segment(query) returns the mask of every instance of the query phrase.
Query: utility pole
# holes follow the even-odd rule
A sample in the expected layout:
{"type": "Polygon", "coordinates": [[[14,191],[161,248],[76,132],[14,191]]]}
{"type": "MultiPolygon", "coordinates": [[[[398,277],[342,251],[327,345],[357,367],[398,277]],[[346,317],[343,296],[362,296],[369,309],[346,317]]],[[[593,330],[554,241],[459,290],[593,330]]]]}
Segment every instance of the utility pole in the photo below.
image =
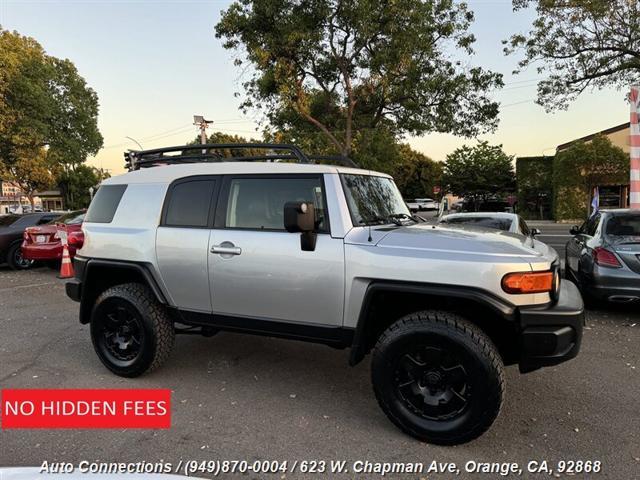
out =
{"type": "MultiPolygon", "coordinates": [[[[194,115],[193,117],[194,121],[194,125],[198,126],[200,130],[200,134],[201,144],[206,144],[207,142],[206,130],[209,125],[213,123],[213,121],[206,120],[203,116],[199,115],[194,115]]],[[[206,154],[206,150],[203,150],[202,154],[206,154]]]]}

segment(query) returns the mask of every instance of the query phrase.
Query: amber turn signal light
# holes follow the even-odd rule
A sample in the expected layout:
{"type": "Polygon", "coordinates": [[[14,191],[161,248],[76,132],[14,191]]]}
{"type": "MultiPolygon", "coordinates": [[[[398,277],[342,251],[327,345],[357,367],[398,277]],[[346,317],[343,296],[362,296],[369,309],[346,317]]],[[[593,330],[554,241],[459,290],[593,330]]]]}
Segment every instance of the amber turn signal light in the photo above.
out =
{"type": "Polygon", "coordinates": [[[543,272],[522,272],[510,273],[504,276],[502,280],[502,287],[505,292],[512,294],[541,293],[550,292],[553,287],[553,271],[545,271],[543,272]]]}

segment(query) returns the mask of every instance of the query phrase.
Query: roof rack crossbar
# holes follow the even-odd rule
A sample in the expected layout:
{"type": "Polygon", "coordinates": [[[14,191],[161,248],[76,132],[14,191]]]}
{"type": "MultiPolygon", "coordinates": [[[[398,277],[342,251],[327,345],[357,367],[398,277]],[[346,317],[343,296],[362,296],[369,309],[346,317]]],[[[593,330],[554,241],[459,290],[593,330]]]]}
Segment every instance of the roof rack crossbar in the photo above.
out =
{"type": "Polygon", "coordinates": [[[222,143],[218,144],[198,144],[166,147],[140,151],[130,150],[124,154],[127,161],[126,167],[130,170],[137,170],[141,168],[162,165],[170,165],[183,163],[234,162],[294,160],[298,163],[310,164],[319,161],[330,161],[351,167],[358,167],[350,158],[343,156],[319,155],[310,157],[303,153],[297,146],[289,144],[261,143],[222,143]],[[226,156],[221,152],[225,150],[230,150],[232,154],[239,150],[272,150],[264,155],[238,155],[226,156]]]}

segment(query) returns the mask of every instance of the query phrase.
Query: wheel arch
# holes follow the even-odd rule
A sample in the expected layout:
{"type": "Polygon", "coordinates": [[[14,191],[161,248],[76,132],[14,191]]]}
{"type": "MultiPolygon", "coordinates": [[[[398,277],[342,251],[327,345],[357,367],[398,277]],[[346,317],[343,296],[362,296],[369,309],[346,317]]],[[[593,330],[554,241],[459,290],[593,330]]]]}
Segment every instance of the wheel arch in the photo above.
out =
{"type": "Polygon", "coordinates": [[[358,364],[373,347],[380,334],[395,321],[408,314],[420,310],[444,310],[459,313],[484,331],[496,345],[502,356],[505,364],[517,363],[517,342],[512,342],[517,333],[517,310],[515,306],[484,290],[472,287],[406,282],[375,281],[369,284],[363,299],[351,349],[349,362],[352,366],[358,364]]]}
{"type": "Polygon", "coordinates": [[[158,302],[162,304],[168,304],[167,298],[154,277],[148,265],[143,263],[97,259],[84,260],[77,257],[74,263],[76,270],[76,277],[82,280],[82,291],[80,303],[80,322],[84,324],[89,323],[94,303],[100,293],[113,286],[126,283],[139,283],[148,287],[158,302]]]}

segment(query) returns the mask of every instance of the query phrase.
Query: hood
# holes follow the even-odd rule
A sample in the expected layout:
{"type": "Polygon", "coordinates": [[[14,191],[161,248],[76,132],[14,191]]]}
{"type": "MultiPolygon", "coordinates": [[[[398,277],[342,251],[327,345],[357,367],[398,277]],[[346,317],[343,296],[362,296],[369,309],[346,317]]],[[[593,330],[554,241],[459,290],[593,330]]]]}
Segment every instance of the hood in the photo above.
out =
{"type": "MultiPolygon", "coordinates": [[[[462,225],[432,225],[423,223],[409,226],[397,227],[373,228],[372,242],[379,246],[402,248],[457,254],[478,254],[500,256],[513,256],[533,258],[540,258],[548,255],[555,256],[555,252],[543,243],[518,234],[492,229],[487,229],[462,225]]],[[[353,243],[366,243],[366,235],[356,235],[353,243]]]]}

